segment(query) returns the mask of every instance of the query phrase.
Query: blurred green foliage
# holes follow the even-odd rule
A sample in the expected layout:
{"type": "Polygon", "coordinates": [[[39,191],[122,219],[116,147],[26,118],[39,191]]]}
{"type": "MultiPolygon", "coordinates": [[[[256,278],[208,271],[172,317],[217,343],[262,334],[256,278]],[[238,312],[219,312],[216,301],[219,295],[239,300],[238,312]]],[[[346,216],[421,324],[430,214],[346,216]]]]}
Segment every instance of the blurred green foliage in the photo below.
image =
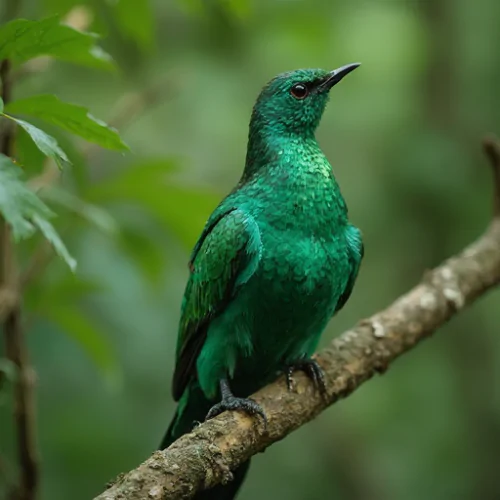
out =
{"type": "MultiPolygon", "coordinates": [[[[29,63],[15,84],[15,99],[46,93],[84,107],[117,126],[131,153],[109,152],[77,142],[53,124],[40,124],[66,153],[74,166],[63,171],[61,185],[38,192],[58,217],[52,220],[79,266],[75,276],[59,260],[52,260],[27,289],[25,321],[32,361],[37,371],[38,432],[42,459],[42,499],[88,499],[102,490],[108,479],[139,464],[157,445],[174,410],[170,389],[179,307],[187,272],[187,255],[211,210],[237,181],[244,163],[247,128],[251,107],[260,87],[278,72],[301,67],[333,67],[359,60],[364,66],[336,89],[317,135],[340,181],[353,220],[364,232],[366,255],[355,291],[346,308],[331,322],[323,341],[384,306],[417,281],[423,272],[477,236],[490,217],[490,178],[478,144],[485,132],[500,131],[500,62],[498,58],[500,3],[496,0],[461,1],[441,0],[176,0],[22,0],[22,17],[55,23],[53,15],[67,16],[83,29],[103,35],[101,40],[85,38],[80,62],[102,61],[82,68],[62,61],[29,63]],[[110,54],[119,70],[98,71],[111,63],[104,54],[110,54]]],[[[255,460],[240,499],[285,497],[293,500],[335,498],[350,500],[470,500],[499,498],[500,393],[497,384],[500,353],[498,292],[492,294],[450,323],[440,334],[400,360],[387,372],[255,460]]],[[[4,384],[0,393],[1,482],[14,477],[16,464],[10,383],[4,384]]],[[[30,178],[39,174],[45,161],[24,132],[18,135],[17,153],[30,178]]],[[[22,266],[28,265],[41,240],[31,238],[18,247],[22,266]]]]}

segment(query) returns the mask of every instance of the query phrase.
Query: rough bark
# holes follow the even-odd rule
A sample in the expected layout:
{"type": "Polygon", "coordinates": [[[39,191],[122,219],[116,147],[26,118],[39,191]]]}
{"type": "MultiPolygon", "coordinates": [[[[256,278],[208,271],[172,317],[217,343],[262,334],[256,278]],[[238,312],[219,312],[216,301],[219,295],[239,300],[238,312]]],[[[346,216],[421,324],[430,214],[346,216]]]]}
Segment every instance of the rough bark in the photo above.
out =
{"type": "Polygon", "coordinates": [[[314,389],[310,381],[302,374],[297,374],[295,392],[289,392],[283,377],[254,394],[254,399],[262,406],[268,417],[267,432],[263,432],[261,421],[238,412],[227,412],[201,425],[189,434],[183,436],[164,451],[157,451],[135,470],[120,476],[110,488],[96,498],[96,500],[137,500],[141,499],[166,500],[191,498],[195,492],[231,480],[231,473],[238,465],[315,417],[328,406],[349,395],[363,383],[377,373],[384,373],[395,359],[415,346],[467,306],[500,282],[500,148],[490,139],[483,144],[494,170],[495,198],[494,217],[483,236],[462,251],[433,270],[425,273],[421,283],[384,310],[365,320],[333,341],[330,346],[317,354],[317,358],[325,373],[328,394],[323,398],[314,389]]]}

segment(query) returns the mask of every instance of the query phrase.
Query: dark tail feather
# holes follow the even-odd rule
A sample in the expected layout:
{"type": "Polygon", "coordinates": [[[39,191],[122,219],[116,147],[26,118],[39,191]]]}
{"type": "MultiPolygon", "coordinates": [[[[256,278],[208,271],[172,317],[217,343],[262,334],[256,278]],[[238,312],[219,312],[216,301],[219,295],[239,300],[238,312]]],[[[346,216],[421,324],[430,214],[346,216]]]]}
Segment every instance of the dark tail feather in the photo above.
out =
{"type": "Polygon", "coordinates": [[[187,387],[180,400],[173,418],[163,438],[159,448],[161,450],[166,448],[184,434],[191,432],[197,422],[203,422],[212,405],[210,401],[206,399],[201,389],[196,381],[192,381],[187,387]]]}
{"type": "MultiPolygon", "coordinates": [[[[179,402],[178,407],[158,449],[162,450],[166,448],[182,435],[189,432],[193,429],[195,422],[202,422],[211,407],[213,403],[207,400],[196,382],[192,382],[188,387],[179,402]]],[[[194,496],[194,500],[231,500],[235,499],[238,491],[244,479],[250,464],[250,459],[233,472],[234,479],[225,485],[220,484],[211,489],[207,490],[201,491],[194,496]]]]}
{"type": "Polygon", "coordinates": [[[163,450],[169,447],[176,439],[174,436],[174,427],[177,422],[178,418],[178,412],[176,411],[172,420],[170,423],[168,428],[162,439],[162,440],[158,449],[163,450]]]}

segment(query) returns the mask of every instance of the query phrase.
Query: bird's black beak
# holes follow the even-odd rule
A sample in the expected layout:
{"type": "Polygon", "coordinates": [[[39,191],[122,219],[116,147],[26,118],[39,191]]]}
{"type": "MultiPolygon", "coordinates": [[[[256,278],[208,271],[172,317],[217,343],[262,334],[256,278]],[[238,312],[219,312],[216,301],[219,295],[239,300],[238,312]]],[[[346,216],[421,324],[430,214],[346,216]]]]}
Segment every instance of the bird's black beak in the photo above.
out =
{"type": "Polygon", "coordinates": [[[326,79],[319,86],[322,91],[328,91],[335,85],[339,82],[348,74],[360,66],[361,63],[352,63],[343,66],[332,71],[330,73],[326,79]]]}

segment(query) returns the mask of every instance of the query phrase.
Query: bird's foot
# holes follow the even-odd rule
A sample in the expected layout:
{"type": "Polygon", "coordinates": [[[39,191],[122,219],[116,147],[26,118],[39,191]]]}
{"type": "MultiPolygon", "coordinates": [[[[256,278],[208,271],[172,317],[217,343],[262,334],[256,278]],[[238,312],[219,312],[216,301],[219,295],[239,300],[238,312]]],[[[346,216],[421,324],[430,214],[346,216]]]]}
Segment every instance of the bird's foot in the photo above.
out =
{"type": "Polygon", "coordinates": [[[311,358],[302,358],[297,361],[287,366],[285,373],[288,389],[289,391],[293,390],[294,384],[293,373],[297,370],[302,370],[311,380],[316,389],[323,395],[327,393],[325,377],[323,370],[315,359],[311,358]]]}
{"type": "Polygon", "coordinates": [[[205,420],[209,420],[226,411],[242,411],[252,416],[257,416],[261,417],[264,425],[265,430],[267,427],[267,417],[262,407],[252,399],[235,397],[230,391],[227,381],[222,381],[221,386],[222,400],[211,408],[206,416],[205,420]]]}
{"type": "Polygon", "coordinates": [[[230,398],[224,399],[220,402],[212,406],[206,417],[206,420],[213,418],[225,411],[232,411],[236,410],[243,411],[252,416],[260,416],[266,425],[267,423],[267,418],[261,406],[257,404],[254,400],[247,398],[239,398],[232,396],[230,398]]]}

